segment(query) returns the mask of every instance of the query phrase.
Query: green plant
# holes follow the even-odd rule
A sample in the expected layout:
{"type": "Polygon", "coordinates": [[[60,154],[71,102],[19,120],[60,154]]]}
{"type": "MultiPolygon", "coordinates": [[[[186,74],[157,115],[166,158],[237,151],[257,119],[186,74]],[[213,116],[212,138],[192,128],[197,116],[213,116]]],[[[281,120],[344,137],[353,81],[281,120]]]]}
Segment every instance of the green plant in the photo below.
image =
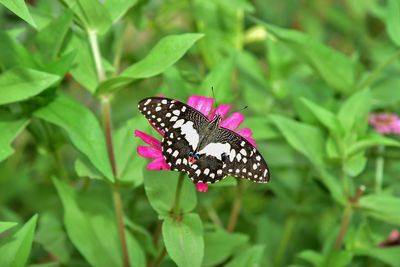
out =
{"type": "Polygon", "coordinates": [[[400,249],[395,240],[384,243],[390,233],[400,225],[400,200],[398,180],[399,137],[395,134],[384,136],[368,125],[368,113],[382,111],[400,114],[399,63],[400,0],[378,1],[317,1],[306,3],[235,0],[153,1],[83,0],[43,1],[1,0],[0,71],[0,266],[87,266],[288,266],[398,266],[400,249]],[[169,171],[149,172],[145,167],[148,161],[136,154],[140,139],[134,137],[134,129],[153,130],[137,109],[137,103],[145,97],[161,94],[184,101],[190,95],[211,96],[211,85],[215,88],[217,103],[230,103],[235,112],[248,104],[244,126],[252,129],[257,145],[271,169],[271,183],[255,184],[229,177],[211,186],[206,193],[198,193],[190,180],[184,175],[169,171]]]}

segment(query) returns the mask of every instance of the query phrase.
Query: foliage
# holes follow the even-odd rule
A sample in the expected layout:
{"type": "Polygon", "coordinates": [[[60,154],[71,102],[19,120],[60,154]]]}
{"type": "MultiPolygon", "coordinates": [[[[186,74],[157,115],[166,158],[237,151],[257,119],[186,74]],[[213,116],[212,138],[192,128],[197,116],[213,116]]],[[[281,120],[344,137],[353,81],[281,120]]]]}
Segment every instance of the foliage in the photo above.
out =
{"type": "Polygon", "coordinates": [[[393,230],[400,228],[399,136],[394,134],[383,136],[367,125],[370,112],[388,112],[400,114],[400,38],[400,0],[328,1],[197,0],[191,1],[99,0],[0,0],[0,252],[0,266],[348,266],[397,266],[400,261],[400,241],[393,247],[380,246],[393,230]],[[142,98],[161,94],[185,101],[189,95],[212,96],[213,85],[218,103],[232,104],[234,112],[246,106],[244,126],[252,129],[259,150],[271,168],[271,183],[257,184],[231,177],[210,187],[206,193],[199,193],[188,178],[173,171],[149,171],[144,167],[148,162],[136,153],[140,140],[134,136],[134,129],[155,133],[137,109],[137,104],[142,98]]]}

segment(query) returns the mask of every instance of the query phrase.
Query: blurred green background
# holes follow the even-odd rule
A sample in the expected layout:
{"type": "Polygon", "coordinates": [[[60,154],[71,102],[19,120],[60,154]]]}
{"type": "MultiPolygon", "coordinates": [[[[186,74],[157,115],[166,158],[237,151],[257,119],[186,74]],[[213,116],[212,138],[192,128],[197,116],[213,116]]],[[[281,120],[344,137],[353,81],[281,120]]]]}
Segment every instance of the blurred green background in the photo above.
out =
{"type": "MultiPolygon", "coordinates": [[[[154,206],[144,180],[153,179],[161,191],[176,184],[178,173],[149,172],[144,166],[150,162],[136,154],[136,147],[144,143],[133,136],[136,128],[160,138],[138,111],[137,104],[142,98],[160,94],[185,101],[191,95],[213,96],[210,87],[214,87],[217,102],[232,105],[232,112],[248,106],[242,113],[246,118],[241,127],[249,127],[271,171],[271,183],[257,184],[229,177],[224,181],[211,186],[206,193],[195,192],[194,187],[186,190],[196,195],[194,213],[198,214],[204,227],[204,257],[197,262],[204,266],[400,266],[400,240],[389,247],[377,248],[400,224],[399,135],[381,136],[367,125],[367,115],[372,112],[400,113],[400,1],[356,0],[282,1],[258,0],[154,0],[106,1],[102,4],[111,20],[93,6],[79,5],[80,1],[24,1],[14,1],[1,0],[0,11],[0,104],[1,159],[0,166],[0,221],[19,223],[15,228],[0,234],[0,258],[7,253],[28,259],[10,266],[73,266],[102,265],[95,257],[107,252],[120,259],[118,244],[111,249],[85,242],[85,230],[80,234],[78,221],[68,223],[65,196],[73,188],[74,200],[93,228],[116,223],[108,179],[88,161],[93,159],[78,146],[72,136],[80,125],[61,126],[47,117],[45,110],[61,95],[76,100],[76,116],[89,117],[96,127],[102,123],[101,98],[110,97],[112,125],[117,165],[126,167],[118,176],[126,220],[125,224],[136,243],[132,245],[141,256],[132,266],[153,266],[164,245],[158,238],[162,216],[154,206]],[[149,75],[132,71],[124,76],[123,71],[146,57],[163,37],[185,33],[203,33],[179,57],[157,73],[149,75]],[[8,100],[10,81],[5,75],[19,66],[60,76],[56,82],[48,82],[41,90],[12,101],[8,100]],[[89,27],[97,26],[102,61],[108,83],[99,83],[89,39],[89,27]],[[37,224],[30,227],[32,234],[22,235],[20,227],[38,213],[37,224]],[[233,234],[226,232],[236,205],[241,207],[233,234]],[[342,227],[347,230],[342,242],[335,248],[342,227]],[[104,222],[97,222],[95,214],[108,214],[104,222]],[[22,242],[11,249],[10,237],[22,242]],[[360,185],[367,187],[362,196],[357,194],[360,185]],[[349,225],[343,226],[342,218],[349,218],[349,225]]],[[[148,73],[167,62],[174,49],[179,50],[181,43],[177,42],[147,61],[148,73]]],[[[160,266],[174,266],[179,262],[167,246],[168,254],[159,262],[160,266]]],[[[22,76],[20,83],[28,89],[31,83],[22,76]]],[[[107,244],[100,231],[97,242],[107,244]]]]}

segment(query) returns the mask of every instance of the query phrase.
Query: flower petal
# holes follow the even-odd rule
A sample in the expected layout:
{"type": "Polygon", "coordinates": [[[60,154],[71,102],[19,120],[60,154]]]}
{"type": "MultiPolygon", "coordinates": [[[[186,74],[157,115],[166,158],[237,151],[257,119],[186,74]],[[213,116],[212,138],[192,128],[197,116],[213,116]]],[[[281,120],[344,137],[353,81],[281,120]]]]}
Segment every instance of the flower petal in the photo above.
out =
{"type": "Polygon", "coordinates": [[[161,141],[160,141],[153,137],[145,133],[138,130],[135,130],[135,136],[140,138],[146,143],[150,145],[152,145],[158,148],[161,148],[161,141]]]}
{"type": "Polygon", "coordinates": [[[166,162],[164,158],[157,158],[147,165],[146,168],[151,171],[154,170],[160,170],[164,169],[165,170],[169,170],[170,168],[170,167],[166,162]]]}
{"type": "Polygon", "coordinates": [[[240,124],[244,121],[244,116],[239,112],[235,112],[226,119],[220,124],[220,126],[231,130],[233,131],[238,128],[240,124]]]}
{"type": "Polygon", "coordinates": [[[200,183],[196,183],[196,187],[198,191],[202,192],[206,192],[208,188],[208,184],[206,184],[199,182],[200,183]]]}
{"type": "Polygon", "coordinates": [[[213,119],[215,114],[219,114],[222,118],[223,120],[229,111],[231,107],[231,105],[220,104],[217,109],[213,109],[212,113],[211,114],[208,118],[211,120],[213,119]]]}
{"type": "Polygon", "coordinates": [[[138,154],[142,156],[142,157],[149,158],[163,158],[162,154],[161,149],[153,147],[145,146],[138,146],[137,150],[138,154]]]}
{"type": "Polygon", "coordinates": [[[208,116],[212,108],[213,104],[213,98],[209,98],[201,96],[191,95],[188,99],[187,104],[192,107],[201,112],[203,115],[208,116]]]}
{"type": "Polygon", "coordinates": [[[251,130],[248,128],[242,128],[244,129],[237,130],[236,133],[237,133],[243,137],[251,137],[252,133],[253,134],[251,130]]]}

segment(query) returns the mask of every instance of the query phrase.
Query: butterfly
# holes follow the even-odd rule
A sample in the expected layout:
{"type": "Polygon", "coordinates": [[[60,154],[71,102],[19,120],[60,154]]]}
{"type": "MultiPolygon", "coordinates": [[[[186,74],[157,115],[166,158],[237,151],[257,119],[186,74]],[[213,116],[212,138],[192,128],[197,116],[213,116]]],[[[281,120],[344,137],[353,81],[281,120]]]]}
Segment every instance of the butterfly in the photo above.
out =
{"type": "Polygon", "coordinates": [[[222,119],[217,113],[211,121],[200,112],[192,107],[176,100],[162,97],[150,97],[144,99],[139,102],[138,107],[141,113],[158,129],[164,132],[164,136],[161,144],[162,153],[165,160],[172,170],[186,172],[194,183],[214,183],[219,181],[229,175],[237,177],[246,178],[254,182],[263,183],[268,182],[270,178],[270,171],[265,161],[261,155],[253,145],[243,137],[233,131],[219,126],[222,119]]]}

